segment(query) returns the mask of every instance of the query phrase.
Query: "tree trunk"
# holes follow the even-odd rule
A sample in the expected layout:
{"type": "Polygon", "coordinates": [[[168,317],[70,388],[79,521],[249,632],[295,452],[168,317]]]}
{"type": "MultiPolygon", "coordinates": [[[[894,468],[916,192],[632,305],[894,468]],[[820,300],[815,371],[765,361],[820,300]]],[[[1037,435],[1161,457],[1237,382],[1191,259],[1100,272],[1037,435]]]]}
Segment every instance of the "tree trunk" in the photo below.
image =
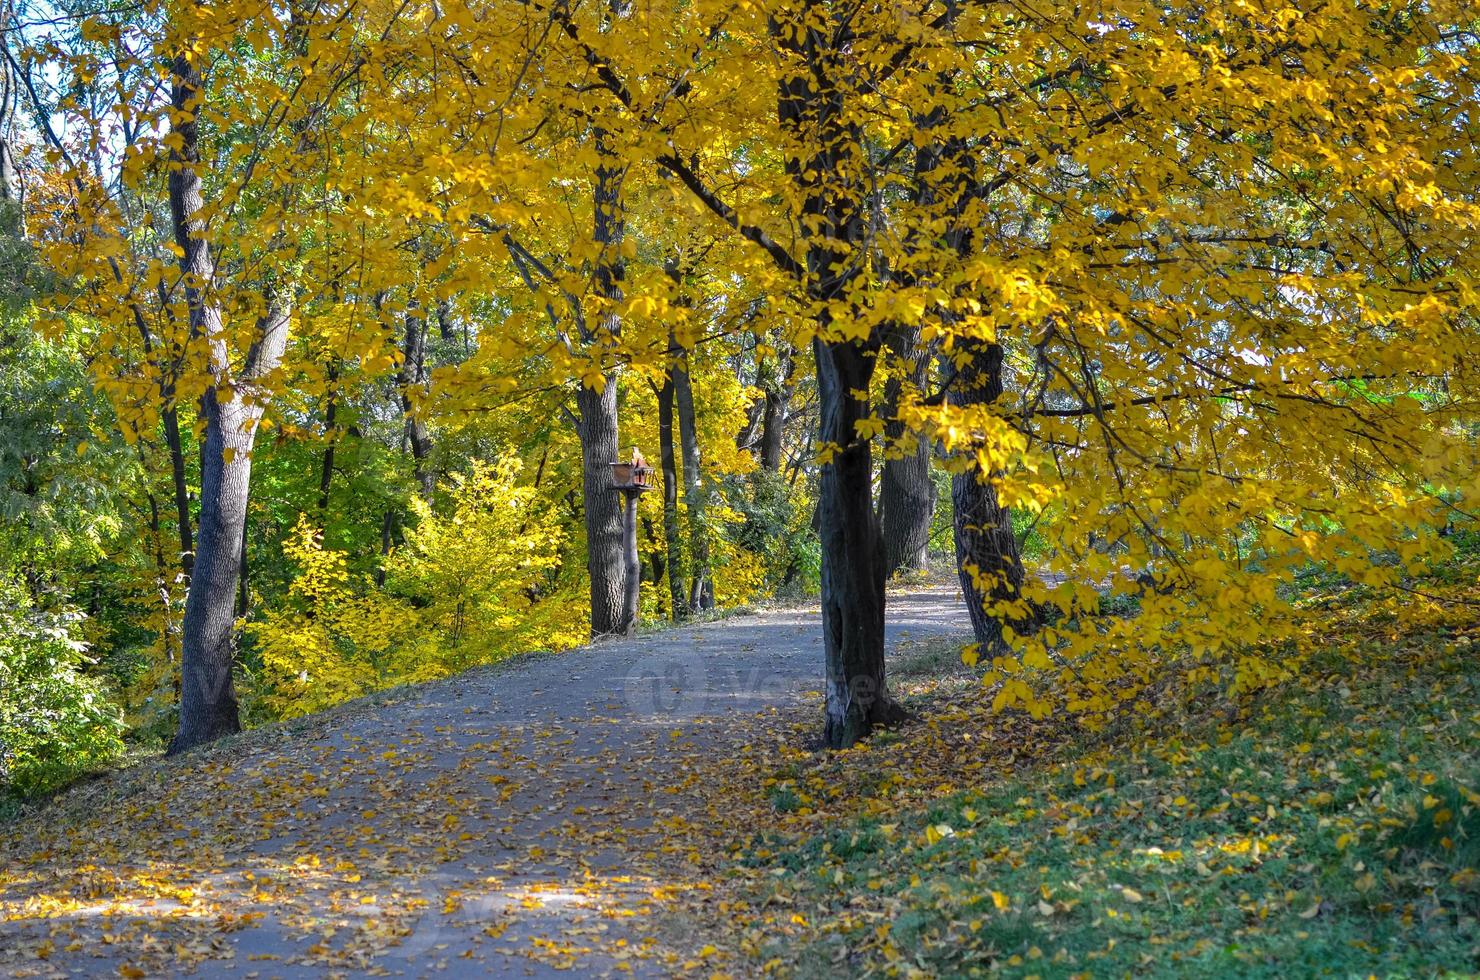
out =
{"type": "Polygon", "coordinates": [[[770,376],[765,378],[762,386],[764,394],[761,423],[760,456],[759,462],[762,470],[769,473],[778,473],[782,462],[784,430],[787,417],[787,408],[792,394],[796,357],[789,344],[784,343],[778,347],[777,362],[770,376]]]}
{"type": "Polygon", "coordinates": [[[885,585],[883,543],[873,505],[871,444],[857,434],[856,423],[870,416],[867,395],[879,344],[874,338],[858,341],[832,339],[834,305],[847,301],[860,267],[859,252],[867,247],[867,203],[870,192],[861,170],[861,135],[847,98],[858,67],[847,62],[847,24],[827,4],[805,0],[798,6],[779,8],[771,28],[783,51],[796,59],[795,70],[786,73],[778,91],[778,123],[798,147],[813,148],[786,160],[786,169],[800,195],[799,231],[806,246],[804,283],[810,299],[820,304],[814,346],[819,394],[818,442],[825,456],[820,475],[818,514],[822,557],[821,596],[825,657],[825,738],[830,747],[846,747],[868,735],[876,725],[897,723],[906,715],[890,694],[885,677],[884,644],[885,585]]]}
{"type": "Polygon", "coordinates": [[[688,606],[694,612],[712,609],[714,604],[712,580],[710,576],[708,531],[705,514],[706,503],[692,387],[687,368],[687,353],[677,355],[670,371],[670,381],[674,388],[679,425],[690,543],[691,573],[688,606]]]}
{"type": "Polygon", "coordinates": [[[244,516],[240,549],[240,558],[235,616],[239,619],[245,618],[250,613],[250,575],[249,552],[249,520],[244,516]]]}
{"type": "Polygon", "coordinates": [[[622,545],[624,578],[625,582],[622,621],[625,626],[625,635],[631,636],[635,633],[640,605],[641,563],[638,546],[637,525],[637,513],[638,491],[622,492],[623,504],[623,524],[622,545]]]}
{"type": "Polygon", "coordinates": [[[673,432],[674,420],[674,385],[670,376],[657,391],[663,502],[663,519],[667,558],[666,571],[671,599],[671,617],[675,622],[689,617],[686,574],[678,506],[678,476],[673,432]]]}
{"type": "Polygon", "coordinates": [[[838,449],[821,468],[818,509],[822,559],[821,575],[822,617],[826,663],[825,696],[825,738],[830,747],[847,747],[870,733],[875,726],[898,723],[905,713],[893,699],[886,683],[884,654],[885,580],[883,542],[873,508],[871,441],[859,438],[854,424],[870,416],[869,405],[854,394],[867,391],[875,360],[860,346],[850,342],[828,343],[819,340],[815,345],[818,368],[820,411],[819,442],[838,449]]]}
{"type": "Polygon", "coordinates": [[[425,355],[426,335],[426,320],[414,306],[406,312],[405,335],[402,363],[398,372],[398,384],[404,421],[404,436],[412,454],[414,475],[423,498],[430,501],[435,490],[436,476],[429,465],[433,444],[426,425],[412,396],[414,390],[427,388],[428,378],[425,355]]]}
{"type": "MultiPolygon", "coordinates": [[[[1025,574],[1011,520],[1010,509],[1000,505],[995,487],[990,482],[994,474],[970,470],[953,475],[952,488],[956,555],[960,580],[976,639],[985,654],[1003,649],[1002,627],[1006,624],[1023,633],[1032,627],[1033,616],[998,605],[1019,603],[1025,574]]],[[[973,351],[973,357],[958,372],[950,391],[951,404],[962,406],[992,405],[1003,392],[1003,348],[997,344],[986,344],[973,351]]]]}
{"type": "MultiPolygon", "coordinates": [[[[190,504],[183,446],[178,421],[178,412],[172,400],[169,400],[163,414],[163,420],[166,442],[170,456],[173,491],[176,514],[181,569],[188,581],[193,571],[194,561],[194,545],[190,504]]],[[[173,399],[173,391],[169,391],[166,398],[173,399]]]]}
{"type": "Polygon", "coordinates": [[[210,343],[212,367],[217,379],[201,399],[206,428],[202,468],[200,527],[195,562],[183,620],[182,682],[179,729],[168,751],[174,755],[240,729],[232,674],[234,655],[234,599],[241,563],[254,439],[265,406],[261,396],[251,391],[252,382],[274,369],[281,360],[288,333],[289,315],[285,304],[272,308],[257,325],[257,341],[240,378],[230,379],[226,346],[215,311],[206,306],[210,343]]]}
{"type": "MultiPolygon", "coordinates": [[[[577,395],[583,464],[583,489],[586,520],[592,634],[596,637],[627,634],[633,625],[628,619],[625,606],[626,572],[623,548],[623,503],[611,477],[611,464],[619,459],[617,372],[605,371],[601,391],[583,385],[577,395]]],[[[619,249],[625,232],[625,218],[620,196],[623,168],[608,142],[606,129],[596,126],[593,135],[598,160],[593,191],[593,239],[600,250],[592,270],[595,289],[605,304],[596,331],[589,330],[579,309],[572,310],[585,344],[598,348],[613,343],[620,336],[621,324],[617,309],[623,297],[624,263],[619,249]]]]}
{"type": "Polygon", "coordinates": [[[622,497],[614,488],[610,464],[618,459],[617,392],[615,376],[608,376],[601,392],[583,386],[577,394],[583,470],[583,490],[590,585],[591,628],[593,636],[625,635],[629,625],[623,621],[625,584],[624,559],[622,551],[622,497]]]}
{"type": "Polygon", "coordinates": [[[328,364],[327,375],[328,390],[326,398],[325,419],[325,435],[326,443],[322,453],[317,506],[321,521],[325,519],[329,503],[338,437],[336,429],[338,401],[337,385],[339,364],[336,359],[328,364]]]}
{"type": "Polygon", "coordinates": [[[935,487],[931,475],[931,447],[928,441],[907,434],[905,424],[898,419],[899,405],[907,383],[919,391],[923,387],[928,371],[928,355],[920,349],[919,329],[897,324],[886,340],[890,351],[908,372],[908,376],[892,375],[886,383],[883,409],[888,452],[882,467],[879,500],[880,521],[885,545],[885,577],[901,570],[920,570],[926,568],[930,531],[935,505],[935,487]]]}
{"type": "Polygon", "coordinates": [[[207,289],[215,272],[204,224],[197,118],[201,93],[200,62],[181,53],[173,58],[171,86],[173,130],[180,138],[172,153],[168,183],[171,218],[192,336],[204,340],[212,382],[202,397],[205,437],[202,455],[200,525],[193,572],[183,620],[182,679],[179,727],[168,753],[179,753],[240,729],[232,675],[234,655],[233,610],[248,499],[252,450],[266,395],[255,384],[279,365],[287,343],[290,307],[286,296],[268,295],[267,312],[257,321],[253,342],[239,376],[233,378],[230,354],[219,310],[207,289]]]}

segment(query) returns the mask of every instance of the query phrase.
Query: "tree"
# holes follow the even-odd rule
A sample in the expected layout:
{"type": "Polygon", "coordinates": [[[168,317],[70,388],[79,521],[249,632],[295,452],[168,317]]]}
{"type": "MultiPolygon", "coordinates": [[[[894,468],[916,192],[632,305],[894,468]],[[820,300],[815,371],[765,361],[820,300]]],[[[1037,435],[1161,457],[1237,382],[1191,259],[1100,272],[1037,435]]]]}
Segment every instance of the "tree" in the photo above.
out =
{"type": "Polygon", "coordinates": [[[886,382],[880,413],[886,418],[884,460],[881,470],[878,507],[880,523],[885,545],[885,568],[887,576],[902,570],[922,570],[926,565],[931,525],[935,507],[935,486],[931,476],[932,445],[928,441],[909,431],[898,414],[906,385],[923,392],[929,374],[930,352],[921,347],[918,328],[900,325],[886,333],[886,348],[896,360],[886,382]]]}
{"type": "Polygon", "coordinates": [[[278,368],[286,348],[292,307],[291,286],[268,286],[245,360],[238,371],[232,363],[220,306],[213,293],[216,268],[206,234],[199,115],[206,99],[192,31],[183,31],[171,59],[172,151],[169,176],[169,203],[190,335],[205,343],[210,380],[200,398],[205,431],[201,457],[201,508],[195,562],[184,614],[180,727],[169,752],[181,752],[240,729],[234,685],[234,601],[242,560],[253,447],[268,395],[259,383],[278,368]]]}
{"type": "MultiPolygon", "coordinates": [[[[785,423],[809,417],[811,389],[791,373],[812,358],[818,423],[774,489],[791,528],[815,476],[825,647],[825,737],[842,747],[901,717],[884,666],[884,580],[892,562],[916,554],[930,464],[952,471],[961,562],[1001,704],[1102,714],[1149,688],[1174,660],[1241,691],[1290,675],[1304,615],[1281,587],[1309,560],[1382,588],[1446,544],[1433,528],[1473,493],[1475,176],[1472,41],[1462,5],[1277,9],[1121,3],[1091,18],[1064,3],[1037,8],[934,2],[908,10],[820,1],[656,6],[663,32],[621,7],[535,3],[357,6],[350,10],[213,6],[208,44],[202,7],[110,11],[86,20],[56,71],[78,98],[50,100],[70,123],[50,139],[65,178],[47,190],[61,218],[37,240],[57,274],[59,307],[87,323],[89,364],[133,441],[205,445],[190,661],[228,664],[230,622],[212,598],[226,585],[255,430],[272,421],[283,443],[336,428],[352,402],[324,398],[329,388],[400,374],[361,415],[397,440],[409,418],[482,459],[533,448],[555,514],[587,531],[568,555],[598,635],[627,630],[609,464],[639,436],[665,447],[664,541],[686,605],[703,606],[706,582],[739,565],[725,503],[735,501],[735,430],[760,431],[760,470],[783,469],[785,423]],[[1042,515],[1051,582],[1021,567],[1011,521],[1042,515]],[[465,358],[452,365],[426,358],[431,311],[460,315],[465,358]],[[138,78],[155,57],[200,49],[171,62],[175,104],[161,107],[138,78]],[[1099,614],[1104,583],[1141,603],[1135,626],[1099,614]],[[181,419],[171,440],[167,415],[200,405],[199,436],[181,419]],[[665,267],[680,252],[687,261],[678,283],[665,267]]],[[[325,500],[339,462],[306,466],[325,500]]]]}
{"type": "Polygon", "coordinates": [[[1242,687],[1283,675],[1255,646],[1295,639],[1300,617],[1273,588],[1299,558],[1331,561],[1375,583],[1393,580],[1370,560],[1377,551],[1427,552],[1443,503],[1425,484],[1468,485],[1456,422],[1473,395],[1459,381],[1473,334],[1467,252],[1475,206],[1464,100],[1474,88],[1460,6],[1262,11],[1127,5],[1096,21],[1070,10],[932,3],[914,12],[862,10],[818,1],[722,14],[675,15],[661,49],[597,50],[582,25],[557,10],[551,14],[627,122],[627,140],[708,213],[706,230],[729,230],[754,248],[745,271],[811,321],[822,405],[820,501],[829,742],[845,745],[896,714],[882,677],[882,550],[868,498],[874,473],[868,441],[887,427],[870,402],[886,324],[920,324],[922,340],[960,364],[946,391],[905,397],[894,415],[976,475],[959,482],[1001,544],[967,548],[1011,571],[1017,564],[1005,542],[1006,512],[1064,508],[1049,537],[1053,565],[1067,577],[1054,588],[1029,577],[1011,599],[1013,574],[983,583],[984,612],[1003,626],[1002,703],[1049,708],[1022,669],[1053,677],[1077,711],[1106,711],[1153,677],[1159,662],[1107,654],[1132,640],[1093,612],[1110,557],[1083,547],[1091,528],[1156,583],[1136,623],[1138,648],[1193,649],[1242,687]],[[1029,603],[1057,605],[1064,622],[1028,637],[1017,633],[1029,603]],[[772,65],[772,88],[752,82],[757,65],[772,65]],[[755,93],[779,91],[778,108],[755,93]]]}
{"type": "MultiPolygon", "coordinates": [[[[245,524],[255,443],[267,408],[282,381],[291,321],[310,315],[297,301],[323,267],[307,257],[318,241],[287,224],[311,179],[305,164],[317,147],[316,133],[359,64],[341,48],[303,61],[309,31],[321,40],[349,32],[343,23],[312,25],[308,10],[224,12],[269,57],[254,64],[262,73],[205,72],[222,35],[204,24],[218,12],[187,4],[172,9],[168,18],[107,12],[83,22],[83,45],[70,52],[66,66],[83,85],[107,64],[125,80],[157,54],[169,67],[168,105],[152,101],[152,88],[118,85],[118,102],[72,103],[69,111],[91,159],[104,159],[114,148],[107,135],[120,125],[128,137],[119,160],[117,185],[100,180],[104,167],[79,166],[66,144],[54,139],[71,192],[47,241],[48,257],[66,288],[81,282],[83,291],[66,299],[99,322],[93,366],[116,408],[126,437],[149,431],[162,414],[171,451],[179,458],[169,420],[179,404],[196,401],[200,415],[200,512],[193,573],[183,619],[180,725],[170,751],[183,751],[239,728],[233,676],[235,595],[243,565],[245,524]],[[169,239],[141,236],[142,251],[134,251],[123,210],[163,199],[169,239]],[[282,101],[264,77],[294,88],[298,99],[282,101]],[[143,395],[135,380],[141,370],[154,378],[153,398],[143,395]],[[217,170],[222,159],[241,164],[237,170],[217,170]],[[143,349],[139,360],[129,339],[135,333],[143,349]],[[88,39],[106,42],[100,51],[88,39]]],[[[188,510],[180,516],[182,546],[188,532],[188,510]]],[[[174,466],[177,502],[181,497],[181,466],[174,466]]]]}

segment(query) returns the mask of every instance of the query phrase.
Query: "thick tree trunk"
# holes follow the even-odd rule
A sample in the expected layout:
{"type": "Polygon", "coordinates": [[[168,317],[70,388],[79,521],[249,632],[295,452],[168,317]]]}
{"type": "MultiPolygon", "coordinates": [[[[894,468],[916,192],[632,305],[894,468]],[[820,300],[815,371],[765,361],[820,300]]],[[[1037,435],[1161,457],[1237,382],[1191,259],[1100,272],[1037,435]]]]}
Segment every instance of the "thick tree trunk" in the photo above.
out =
{"type": "Polygon", "coordinates": [[[834,10],[815,0],[805,0],[798,6],[779,8],[771,27],[782,49],[797,60],[796,70],[786,73],[778,91],[778,123],[798,147],[811,147],[806,156],[789,156],[785,166],[800,196],[799,230],[806,244],[805,285],[810,298],[821,304],[814,347],[819,394],[818,444],[826,455],[821,471],[818,512],[822,556],[821,595],[825,656],[825,739],[831,747],[845,747],[868,735],[876,725],[901,721],[905,713],[890,694],[885,677],[884,648],[885,581],[883,543],[873,505],[871,444],[857,435],[856,423],[869,417],[868,393],[878,342],[833,340],[833,305],[847,301],[860,266],[859,251],[867,248],[867,203],[872,189],[864,182],[860,159],[861,135],[848,103],[849,87],[858,67],[847,63],[847,25],[834,10]]]}
{"type": "Polygon", "coordinates": [[[210,340],[212,366],[219,379],[201,399],[206,428],[202,467],[201,512],[195,564],[183,619],[182,681],[179,729],[168,751],[174,755],[240,729],[233,681],[234,639],[234,598],[241,565],[254,439],[265,405],[261,396],[252,391],[253,383],[279,364],[287,341],[289,315],[285,303],[270,310],[257,325],[257,339],[241,377],[229,378],[226,345],[213,309],[205,320],[216,324],[204,333],[210,340]]]}
{"type": "MultiPolygon", "coordinates": [[[[1011,510],[1000,505],[995,488],[990,481],[994,474],[971,470],[953,475],[952,486],[956,554],[960,580],[976,639],[985,654],[1002,649],[1004,624],[1022,633],[1031,628],[1033,617],[1006,607],[994,612],[1000,605],[1020,602],[1025,573],[1011,522],[1011,510]]],[[[1003,392],[1003,348],[997,344],[986,344],[974,351],[972,359],[958,372],[950,391],[951,404],[963,406],[991,405],[1003,392]]]]}
{"type": "Polygon", "coordinates": [[[623,524],[621,495],[614,488],[610,464],[618,459],[617,390],[615,377],[609,376],[601,393],[583,386],[577,394],[583,469],[583,490],[590,585],[591,628],[593,636],[625,635],[629,625],[624,620],[625,571],[622,544],[623,524]]]}
{"type": "Polygon", "coordinates": [[[708,529],[706,519],[706,503],[692,387],[687,368],[687,354],[679,354],[670,370],[670,380],[674,388],[679,425],[690,543],[691,575],[688,604],[690,609],[695,612],[712,609],[714,604],[713,587],[710,575],[708,529]]]}
{"type": "Polygon", "coordinates": [[[885,596],[884,546],[872,504],[871,441],[858,438],[855,424],[870,416],[869,405],[854,394],[867,391],[875,360],[861,347],[850,342],[827,343],[816,342],[821,420],[818,441],[837,450],[821,469],[818,510],[822,557],[822,617],[826,663],[825,696],[825,739],[831,747],[845,747],[868,735],[877,726],[901,722],[905,713],[893,699],[886,683],[884,654],[885,596]]]}
{"type": "MultiPolygon", "coordinates": [[[[625,600],[627,580],[623,542],[623,503],[611,477],[611,464],[619,459],[617,372],[606,371],[601,391],[583,385],[577,395],[583,464],[583,489],[587,536],[592,636],[626,635],[634,625],[627,615],[625,600]]],[[[580,310],[572,310],[584,342],[597,348],[616,342],[622,326],[616,310],[622,299],[625,268],[619,249],[625,232],[625,218],[620,195],[623,169],[608,141],[607,130],[597,126],[593,132],[598,161],[593,191],[593,240],[601,250],[593,269],[594,287],[606,305],[594,333],[588,328],[580,310]]]]}
{"type": "Polygon", "coordinates": [[[674,386],[670,376],[657,391],[659,423],[660,461],[662,480],[664,533],[667,558],[665,566],[671,600],[671,617],[676,622],[688,617],[689,611],[685,565],[678,506],[678,478],[674,434],[674,386]]]}
{"type": "Polygon", "coordinates": [[[935,487],[931,475],[931,448],[928,441],[911,437],[912,445],[898,446],[907,436],[905,424],[897,418],[906,382],[918,391],[923,387],[928,371],[928,354],[920,349],[919,328],[900,324],[888,335],[888,348],[908,372],[907,376],[892,375],[886,384],[884,398],[885,433],[889,450],[882,467],[879,500],[880,521],[885,545],[885,576],[901,570],[919,570],[925,568],[928,555],[929,536],[935,505],[935,487]]]}
{"type": "Polygon", "coordinates": [[[930,445],[924,440],[916,440],[915,445],[903,457],[886,460],[881,476],[880,503],[881,527],[885,543],[885,576],[901,571],[919,571],[927,567],[930,534],[936,502],[935,486],[931,476],[930,445]]]}

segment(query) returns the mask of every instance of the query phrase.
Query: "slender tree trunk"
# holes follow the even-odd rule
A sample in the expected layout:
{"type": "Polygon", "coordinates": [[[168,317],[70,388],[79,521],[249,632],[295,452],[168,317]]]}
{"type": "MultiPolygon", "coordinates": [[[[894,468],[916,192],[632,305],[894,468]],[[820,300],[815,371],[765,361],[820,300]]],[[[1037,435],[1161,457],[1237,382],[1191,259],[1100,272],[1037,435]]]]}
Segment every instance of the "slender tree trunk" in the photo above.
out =
{"type": "Polygon", "coordinates": [[[623,525],[622,546],[624,579],[625,583],[623,600],[622,621],[625,625],[625,635],[631,636],[635,633],[640,605],[641,561],[638,547],[637,520],[638,493],[634,490],[621,493],[623,500],[623,525]]]}
{"type": "Polygon", "coordinates": [[[764,401],[762,412],[759,462],[762,470],[773,474],[779,472],[782,463],[784,431],[787,418],[787,409],[794,387],[796,356],[790,345],[783,343],[778,350],[777,360],[771,377],[766,378],[763,385],[764,401]]]}
{"type": "Polygon", "coordinates": [[[173,669],[177,661],[175,644],[178,627],[175,619],[171,585],[176,576],[175,563],[167,560],[162,542],[164,536],[159,505],[154,493],[146,491],[146,498],[149,505],[151,540],[156,571],[155,586],[160,602],[161,613],[159,635],[160,647],[171,670],[171,680],[177,697],[179,680],[173,669]]]}
{"type": "Polygon", "coordinates": [[[381,561],[376,568],[374,578],[377,588],[383,588],[386,580],[386,560],[390,554],[394,543],[397,514],[394,510],[387,510],[383,515],[381,529],[381,544],[380,553],[381,561]]]}
{"type": "MultiPolygon", "coordinates": [[[[23,240],[26,236],[21,184],[15,163],[16,111],[19,101],[19,79],[11,69],[8,57],[0,63],[0,199],[9,205],[5,217],[9,227],[5,229],[23,240]]],[[[0,43],[10,44],[10,33],[14,30],[13,17],[14,7],[7,3],[0,12],[0,43]]]]}
{"type": "Polygon", "coordinates": [[[234,656],[233,610],[248,499],[253,444],[267,396],[255,384],[279,365],[287,342],[290,306],[286,295],[270,295],[240,375],[234,376],[219,309],[208,291],[215,269],[201,216],[204,204],[200,174],[201,161],[196,115],[202,95],[200,62],[181,53],[172,60],[171,93],[174,131],[179,137],[168,178],[170,209],[191,333],[205,343],[212,382],[202,397],[205,437],[202,455],[200,529],[183,622],[182,677],[179,729],[168,750],[173,755],[240,729],[232,675],[234,656]]]}
{"type": "Polygon", "coordinates": [[[928,356],[920,347],[919,328],[896,324],[887,341],[889,349],[909,372],[907,377],[892,375],[885,385],[884,403],[885,433],[889,449],[882,467],[879,500],[879,514],[885,546],[885,576],[901,570],[918,570],[926,568],[930,530],[935,506],[935,487],[931,475],[931,447],[928,441],[907,434],[905,425],[898,417],[900,401],[907,382],[917,390],[923,388],[928,370],[928,356]]]}
{"type": "Polygon", "coordinates": [[[321,521],[328,510],[338,436],[336,425],[339,396],[337,388],[339,364],[336,359],[329,363],[327,370],[328,389],[326,398],[325,419],[325,437],[326,443],[322,454],[317,505],[321,521]]]}
{"type": "Polygon", "coordinates": [[[407,311],[405,319],[405,338],[402,363],[398,372],[398,384],[404,423],[404,436],[412,454],[415,478],[423,498],[430,500],[435,490],[436,478],[430,463],[433,445],[428,429],[412,396],[413,391],[425,390],[429,379],[425,356],[427,319],[414,307],[407,311]]]}
{"type": "MultiPolygon", "coordinates": [[[[960,580],[976,640],[986,652],[1000,650],[1003,644],[1002,626],[1007,625],[1022,633],[1031,628],[1033,616],[1009,608],[1020,601],[1025,575],[1008,508],[1001,506],[991,479],[995,474],[970,470],[953,475],[952,488],[956,555],[960,580]]],[[[950,391],[951,404],[962,406],[991,405],[1003,393],[1003,348],[997,344],[984,344],[974,351],[972,359],[958,372],[950,391]]]]}
{"type": "Polygon", "coordinates": [[[184,452],[178,421],[178,412],[173,402],[173,391],[167,393],[167,404],[162,418],[170,460],[180,557],[180,566],[187,579],[191,576],[194,564],[194,540],[184,452]]]}
{"type": "Polygon", "coordinates": [[[240,548],[240,558],[236,607],[235,615],[239,619],[246,617],[250,611],[250,573],[249,550],[249,520],[245,516],[242,525],[242,538],[240,548]]]}
{"type": "Polygon", "coordinates": [[[692,387],[687,368],[687,354],[679,354],[670,370],[670,381],[673,386],[679,424],[682,465],[690,543],[691,575],[688,604],[689,609],[695,612],[712,609],[714,604],[712,580],[710,576],[708,529],[706,519],[706,503],[692,387]]]}
{"type": "Polygon", "coordinates": [[[670,376],[657,391],[659,423],[660,463],[662,478],[664,536],[667,556],[666,569],[671,599],[671,616],[675,622],[689,617],[686,574],[678,506],[678,478],[674,434],[674,385],[670,376]]]}

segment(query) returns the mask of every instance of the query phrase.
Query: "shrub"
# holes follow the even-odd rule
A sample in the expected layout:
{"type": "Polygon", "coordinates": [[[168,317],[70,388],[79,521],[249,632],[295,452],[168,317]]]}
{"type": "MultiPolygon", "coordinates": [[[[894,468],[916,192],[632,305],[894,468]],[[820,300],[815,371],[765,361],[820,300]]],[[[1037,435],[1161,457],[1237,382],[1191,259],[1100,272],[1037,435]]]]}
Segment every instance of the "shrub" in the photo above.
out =
{"type": "Polygon", "coordinates": [[[561,535],[557,527],[533,511],[533,490],[517,485],[518,463],[505,459],[492,464],[474,461],[468,474],[454,474],[443,488],[451,507],[444,515],[418,499],[413,505],[416,523],[388,564],[386,588],[377,588],[367,576],[351,574],[346,553],[322,547],[322,533],[303,517],[284,546],[284,555],[298,570],[284,605],[246,627],[262,669],[263,705],[279,718],[306,714],[391,686],[433,680],[525,650],[577,645],[587,634],[580,606],[541,593],[558,561],[561,535]]]}
{"type": "Polygon", "coordinates": [[[83,617],[75,611],[51,612],[35,608],[26,589],[12,579],[0,579],[0,795],[27,796],[50,791],[106,764],[122,751],[122,722],[102,680],[87,675],[87,646],[75,637],[83,617]]]}

